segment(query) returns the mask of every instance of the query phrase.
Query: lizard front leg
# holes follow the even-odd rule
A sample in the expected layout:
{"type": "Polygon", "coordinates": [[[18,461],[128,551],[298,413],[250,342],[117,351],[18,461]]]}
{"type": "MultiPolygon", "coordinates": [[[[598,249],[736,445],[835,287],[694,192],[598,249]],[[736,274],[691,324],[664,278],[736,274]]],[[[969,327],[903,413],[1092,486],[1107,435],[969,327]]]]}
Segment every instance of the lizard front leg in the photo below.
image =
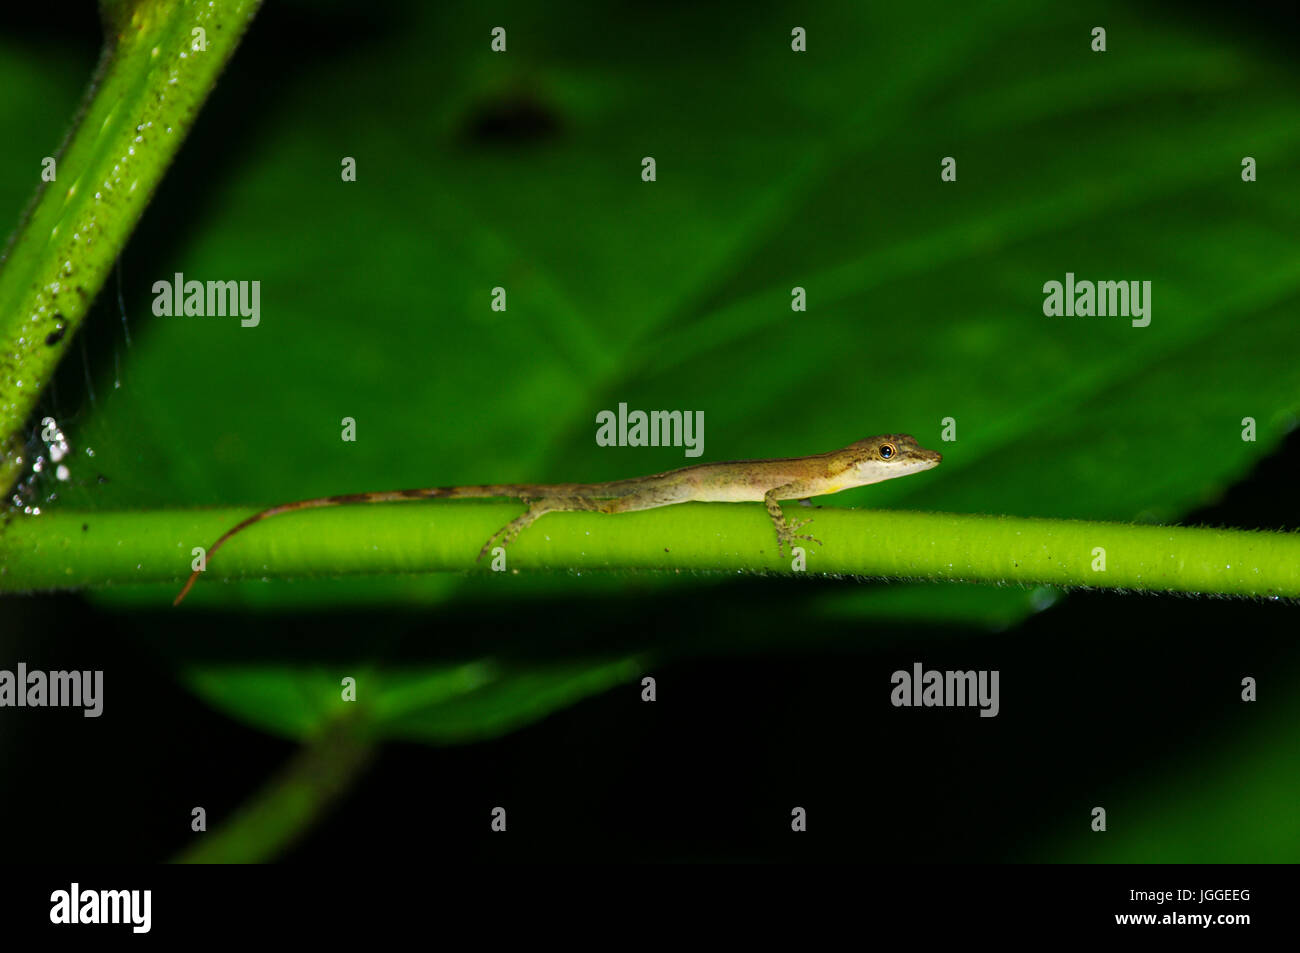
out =
{"type": "Polygon", "coordinates": [[[778,554],[783,556],[783,547],[788,544],[793,554],[794,540],[805,540],[824,545],[821,541],[809,535],[796,535],[795,531],[813,521],[812,519],[803,520],[792,524],[786,519],[779,503],[779,498],[790,498],[796,495],[796,484],[790,484],[767,491],[764,496],[764,503],[776,529],[778,544],[778,554]]]}

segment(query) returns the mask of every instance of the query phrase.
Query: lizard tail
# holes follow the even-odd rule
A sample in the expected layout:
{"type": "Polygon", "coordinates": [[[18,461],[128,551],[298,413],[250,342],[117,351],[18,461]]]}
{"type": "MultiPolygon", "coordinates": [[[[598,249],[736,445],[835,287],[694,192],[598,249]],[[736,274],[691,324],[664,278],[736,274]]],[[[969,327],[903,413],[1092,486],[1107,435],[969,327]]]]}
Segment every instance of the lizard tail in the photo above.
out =
{"type": "MultiPolygon", "coordinates": [[[[546,491],[555,488],[528,484],[443,487],[337,495],[277,505],[258,512],[235,525],[223,534],[209,549],[205,558],[209,558],[231,538],[248,527],[271,517],[298,510],[361,503],[393,502],[435,498],[492,498],[496,497],[521,498],[546,495],[546,491]]],[[[178,606],[188,594],[203,570],[194,570],[174,600],[173,605],[178,606]]]]}

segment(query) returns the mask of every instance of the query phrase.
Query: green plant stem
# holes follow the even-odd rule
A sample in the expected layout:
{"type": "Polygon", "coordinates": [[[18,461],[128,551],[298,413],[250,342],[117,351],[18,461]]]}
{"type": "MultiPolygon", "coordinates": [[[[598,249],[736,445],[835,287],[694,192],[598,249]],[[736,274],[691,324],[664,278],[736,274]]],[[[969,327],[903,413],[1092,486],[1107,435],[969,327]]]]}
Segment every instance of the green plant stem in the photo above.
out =
{"type": "Polygon", "coordinates": [[[332,804],[349,789],[373,756],[377,748],[362,732],[355,730],[352,718],[334,723],[319,736],[305,744],[274,778],[255,794],[228,820],[208,832],[195,832],[195,842],[174,859],[179,863],[253,863],[274,859],[315,823],[332,804]]]}
{"type": "MultiPolygon", "coordinates": [[[[74,127],[56,159],[54,182],[42,182],[31,212],[10,241],[0,273],[0,494],[6,497],[22,473],[24,429],[34,407],[198,113],[259,5],[261,0],[103,0],[102,9],[106,36],[104,54],[74,127]],[[198,29],[206,49],[194,50],[198,29]]],[[[35,182],[44,168],[32,167],[35,182]]]]}
{"type": "MultiPolygon", "coordinates": [[[[1300,597],[1300,534],[969,515],[786,506],[790,517],[815,519],[806,529],[826,544],[806,543],[806,574],[1186,592],[1258,597],[1300,597]]],[[[212,591],[214,579],[471,570],[488,572],[492,558],[474,562],[484,540],[522,510],[518,504],[474,501],[437,501],[355,506],[303,511],[275,517],[246,530],[213,555],[194,594],[212,591]]],[[[772,525],[761,505],[685,504],[630,514],[555,513],[543,517],[512,543],[506,555],[508,570],[634,570],[796,573],[789,554],[778,558],[772,525]]],[[[139,512],[61,512],[15,517],[0,539],[0,592],[182,580],[189,573],[193,547],[205,548],[252,509],[225,509],[139,512]]]]}

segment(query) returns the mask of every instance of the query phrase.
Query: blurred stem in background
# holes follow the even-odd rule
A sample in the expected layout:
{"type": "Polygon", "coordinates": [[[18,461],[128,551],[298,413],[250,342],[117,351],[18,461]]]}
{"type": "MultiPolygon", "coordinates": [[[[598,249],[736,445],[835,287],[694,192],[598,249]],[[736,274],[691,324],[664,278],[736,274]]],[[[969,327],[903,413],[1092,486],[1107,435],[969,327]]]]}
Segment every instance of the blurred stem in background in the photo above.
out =
{"type": "Polygon", "coordinates": [[[358,728],[359,718],[345,716],[327,726],[321,734],[303,746],[294,758],[229,820],[210,833],[197,833],[193,844],[174,860],[183,863],[252,863],[276,859],[301,834],[309,829],[340,795],[350,788],[354,779],[370,761],[376,749],[358,728]]]}

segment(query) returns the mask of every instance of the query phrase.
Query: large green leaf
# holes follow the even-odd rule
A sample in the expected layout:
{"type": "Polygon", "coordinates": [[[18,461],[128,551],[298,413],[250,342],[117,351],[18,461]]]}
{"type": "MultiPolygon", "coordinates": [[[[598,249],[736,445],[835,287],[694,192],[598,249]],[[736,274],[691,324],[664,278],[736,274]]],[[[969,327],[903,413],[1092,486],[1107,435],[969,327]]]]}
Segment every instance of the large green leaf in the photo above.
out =
{"type": "MultiPolygon", "coordinates": [[[[270,8],[249,37],[125,256],[124,295],[134,343],[126,347],[105,304],[96,399],[69,428],[81,457],[61,502],[106,507],[268,502],[357,490],[472,482],[612,479],[689,463],[678,450],[597,448],[594,414],[617,405],[704,410],[707,460],[818,452],[879,431],[908,431],[946,454],[940,470],[824,502],[1084,518],[1175,520],[1240,477],[1293,426],[1300,371],[1288,348],[1300,281],[1297,158],[1293,71],[1214,35],[1108,7],[1109,53],[1088,49],[1096,12],[1015,1],[992,6],[840,4],[805,17],[809,52],[790,52],[791,16],[772,7],[590,15],[585,5],[452,10],[424,4],[360,14],[302,6],[304,59],[286,72],[277,43],[298,27],[270,8]],[[153,317],[151,283],[173,275],[262,281],[260,326],[213,318],[153,317]],[[1042,285],[1070,271],[1082,278],[1151,280],[1153,321],[1044,317],[1042,285]],[[356,41],[342,48],[313,48],[313,37],[337,35],[344,16],[356,41]],[[489,29],[507,27],[508,53],[490,52],[489,29]],[[791,287],[807,288],[808,312],[790,311],[791,287]],[[1241,182],[1240,160],[1258,160],[1259,182],[1241,182]],[[940,182],[942,157],[957,158],[957,182],[940,182]],[[340,181],[342,157],[357,158],[357,182],[340,181]],[[641,181],[641,157],[656,157],[658,181],[641,181]],[[1258,420],[1258,442],[1241,440],[1241,418],[1258,420]],[[340,440],[341,418],[356,418],[358,441],[340,440]],[[508,311],[489,310],[495,286],[507,288],[508,311]],[[952,417],[958,440],[940,445],[941,420],[952,417]]],[[[477,651],[431,652],[406,672],[434,702],[382,723],[405,736],[448,740],[518,723],[624,678],[646,657],[803,642],[806,624],[702,638],[693,626],[596,653],[602,621],[540,619],[536,627],[477,651]],[[534,665],[516,656],[569,625],[588,637],[534,665]],[[494,672],[492,693],[439,694],[467,671],[494,672]]],[[[482,605],[554,595],[626,597],[714,583],[626,576],[471,579],[435,577],[199,586],[193,604],[212,607],[482,605]]],[[[181,658],[195,689],[224,709],[266,728],[306,735],[332,717],[337,681],[254,653],[252,659],[181,658]]],[[[1042,600],[1030,592],[912,586],[839,592],[789,587],[786,620],[887,618],[1007,624],[1042,600]]],[[[74,98],[66,66],[7,52],[0,71],[74,98]]],[[[48,116],[9,101],[0,115],[5,138],[55,147],[48,116]]],[[[96,594],[104,607],[164,606],[172,593],[146,586],[96,594]]],[[[31,182],[6,155],[0,209],[17,211],[31,182]]],[[[352,664],[384,669],[389,656],[358,633],[352,664]]]]}

